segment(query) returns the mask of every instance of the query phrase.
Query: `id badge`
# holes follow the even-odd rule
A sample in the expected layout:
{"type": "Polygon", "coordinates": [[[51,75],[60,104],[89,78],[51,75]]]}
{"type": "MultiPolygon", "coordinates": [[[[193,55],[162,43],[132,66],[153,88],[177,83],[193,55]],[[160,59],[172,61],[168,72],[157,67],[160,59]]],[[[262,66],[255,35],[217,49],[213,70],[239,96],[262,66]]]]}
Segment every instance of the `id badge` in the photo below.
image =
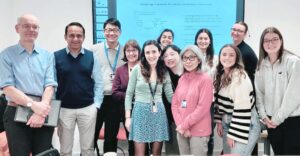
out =
{"type": "Polygon", "coordinates": [[[157,107],[155,103],[154,99],[151,100],[151,106],[152,104],[151,108],[152,106],[152,112],[157,112],[157,107]]]}
{"type": "Polygon", "coordinates": [[[182,108],[186,108],[187,107],[187,103],[186,100],[182,100],[181,105],[182,108]]]}
{"type": "Polygon", "coordinates": [[[152,105],[152,112],[156,113],[158,110],[157,111],[157,106],[156,105],[152,105]]]}
{"type": "Polygon", "coordinates": [[[110,78],[112,82],[115,76],[115,74],[110,74],[110,78]]]}

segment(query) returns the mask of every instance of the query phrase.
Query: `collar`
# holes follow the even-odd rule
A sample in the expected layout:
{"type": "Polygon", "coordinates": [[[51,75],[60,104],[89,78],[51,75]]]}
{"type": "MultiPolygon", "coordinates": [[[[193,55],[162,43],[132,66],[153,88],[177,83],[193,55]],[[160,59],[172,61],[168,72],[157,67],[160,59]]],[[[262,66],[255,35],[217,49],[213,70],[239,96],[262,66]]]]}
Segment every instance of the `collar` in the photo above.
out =
{"type": "MultiPolygon", "coordinates": [[[[66,49],[67,54],[69,54],[71,52],[69,48],[67,46],[66,49]]],[[[83,48],[81,48],[79,54],[82,53],[80,54],[84,54],[85,53],[83,48]]]]}
{"type": "MultiPolygon", "coordinates": [[[[120,44],[118,42],[118,45],[114,48],[113,49],[117,51],[118,51],[120,44]]],[[[107,42],[105,42],[105,47],[109,47],[107,42]]],[[[107,49],[112,49],[110,48],[109,48],[107,49]]]]}
{"type": "MultiPolygon", "coordinates": [[[[18,42],[17,47],[18,54],[23,54],[21,53],[27,52],[25,48],[19,43],[18,42]]],[[[43,50],[34,44],[33,50],[32,53],[39,53],[43,50]]]]}

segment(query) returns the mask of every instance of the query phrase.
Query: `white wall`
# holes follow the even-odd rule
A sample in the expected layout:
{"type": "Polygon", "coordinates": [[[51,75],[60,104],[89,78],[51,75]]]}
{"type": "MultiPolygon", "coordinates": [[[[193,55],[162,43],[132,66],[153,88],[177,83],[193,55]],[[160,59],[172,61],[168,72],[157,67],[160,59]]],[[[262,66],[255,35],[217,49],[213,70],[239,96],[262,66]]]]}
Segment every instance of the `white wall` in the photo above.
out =
{"type": "Polygon", "coordinates": [[[92,0],[0,0],[0,51],[9,46],[18,42],[18,36],[15,31],[14,26],[16,23],[17,17],[25,13],[31,13],[37,16],[40,20],[40,33],[37,42],[40,46],[50,51],[54,51],[66,47],[66,43],[64,39],[64,32],[65,26],[71,22],[76,21],[82,23],[86,30],[86,38],[83,46],[89,48],[92,44],[93,39],[92,36],[92,0]]]}
{"type": "Polygon", "coordinates": [[[300,24],[300,0],[245,0],[245,22],[248,24],[250,37],[247,38],[246,42],[249,43],[256,53],[258,54],[259,48],[259,40],[262,32],[266,27],[273,26],[277,27],[279,29],[283,36],[285,48],[292,51],[300,56],[300,28],[299,30],[300,24]]]}

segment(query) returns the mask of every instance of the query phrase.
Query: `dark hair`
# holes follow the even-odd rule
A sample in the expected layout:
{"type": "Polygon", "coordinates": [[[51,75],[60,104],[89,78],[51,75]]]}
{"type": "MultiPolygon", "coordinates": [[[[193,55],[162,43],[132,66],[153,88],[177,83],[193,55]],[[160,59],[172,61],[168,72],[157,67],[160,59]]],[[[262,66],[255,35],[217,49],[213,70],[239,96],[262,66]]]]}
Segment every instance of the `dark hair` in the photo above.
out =
{"type": "Polygon", "coordinates": [[[268,56],[268,55],[263,46],[264,42],[264,38],[267,33],[274,33],[278,35],[280,40],[281,40],[282,43],[281,44],[280,48],[278,52],[279,52],[278,57],[280,64],[282,60],[282,56],[284,51],[284,44],[282,35],[278,29],[274,27],[269,27],[267,28],[263,31],[260,39],[259,50],[259,59],[257,67],[257,70],[259,70],[260,65],[264,58],[268,56]]]}
{"type": "Polygon", "coordinates": [[[68,28],[71,26],[77,26],[81,28],[82,28],[83,32],[83,36],[85,36],[85,30],[83,26],[81,26],[83,25],[78,22],[72,22],[68,24],[65,28],[65,34],[66,36],[68,32],[68,28]]]}
{"type": "Polygon", "coordinates": [[[195,39],[194,44],[198,46],[197,41],[198,38],[201,33],[206,33],[208,36],[210,40],[210,43],[208,47],[207,46],[206,54],[207,58],[206,61],[207,61],[209,66],[212,67],[213,67],[214,50],[213,42],[213,38],[212,34],[209,29],[205,28],[203,28],[199,30],[198,31],[195,36],[195,39]]]}
{"type": "Polygon", "coordinates": [[[162,36],[165,32],[170,32],[172,35],[172,42],[174,39],[174,32],[170,29],[167,28],[163,30],[157,39],[157,41],[160,45],[161,43],[160,41],[162,36]]]}
{"type": "Polygon", "coordinates": [[[181,50],[181,49],[175,45],[167,45],[162,51],[161,56],[163,56],[166,51],[170,48],[177,52],[179,55],[181,50]]]}
{"type": "Polygon", "coordinates": [[[120,21],[115,18],[110,18],[108,19],[104,22],[103,29],[105,29],[106,25],[109,24],[116,26],[121,30],[121,23],[119,22],[120,21]]]}
{"type": "MultiPolygon", "coordinates": [[[[161,52],[161,50],[160,46],[157,41],[153,40],[147,40],[143,45],[141,56],[141,70],[142,74],[148,83],[150,81],[151,71],[150,65],[149,64],[145,57],[145,47],[151,45],[153,45],[158,48],[158,51],[161,52]]],[[[160,55],[158,59],[158,61],[156,67],[157,78],[160,83],[163,83],[164,77],[165,74],[167,70],[165,66],[164,62],[162,58],[162,55],[160,55]]]]}
{"type": "Polygon", "coordinates": [[[248,25],[243,21],[238,21],[240,22],[236,22],[235,24],[239,24],[244,26],[245,28],[245,35],[248,31],[248,25]]]}
{"type": "Polygon", "coordinates": [[[125,62],[128,62],[128,60],[126,56],[126,50],[130,47],[136,48],[138,51],[139,55],[138,56],[138,60],[140,60],[140,57],[141,49],[139,45],[136,40],[132,39],[131,39],[127,41],[124,46],[123,53],[124,51],[124,56],[122,60],[125,62]]]}
{"type": "Polygon", "coordinates": [[[214,83],[214,88],[215,86],[216,91],[218,91],[222,88],[227,86],[231,83],[232,77],[232,73],[233,69],[238,69],[240,73],[240,75],[245,75],[243,61],[242,63],[242,58],[240,50],[234,45],[232,44],[225,44],[221,49],[219,53],[219,62],[216,68],[216,75],[214,83]],[[224,68],[222,64],[221,63],[220,58],[222,54],[222,50],[227,47],[231,47],[230,48],[234,49],[235,53],[236,53],[236,57],[235,64],[231,67],[230,72],[231,73],[227,76],[222,76],[224,73],[224,68]]]}

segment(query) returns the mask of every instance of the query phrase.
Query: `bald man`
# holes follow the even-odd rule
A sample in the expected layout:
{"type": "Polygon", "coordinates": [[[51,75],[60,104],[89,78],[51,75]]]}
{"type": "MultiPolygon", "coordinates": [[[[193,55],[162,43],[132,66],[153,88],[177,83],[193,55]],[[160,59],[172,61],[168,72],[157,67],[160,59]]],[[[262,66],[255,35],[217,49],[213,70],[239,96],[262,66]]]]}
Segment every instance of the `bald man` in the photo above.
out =
{"type": "Polygon", "coordinates": [[[35,42],[38,36],[40,26],[37,18],[30,14],[25,14],[18,18],[15,28],[16,31],[19,35],[19,41],[18,43],[7,48],[0,53],[0,87],[6,96],[8,101],[8,105],[4,114],[4,125],[6,132],[10,154],[12,156],[27,156],[31,153],[34,155],[51,148],[52,135],[55,128],[52,127],[44,127],[45,118],[51,109],[50,102],[54,92],[54,88],[58,85],[54,78],[54,55],[36,45],[35,42]],[[15,111],[18,105],[29,107],[33,112],[27,123],[14,122],[15,111]],[[40,97],[42,101],[35,101],[32,96],[40,97]]]}

